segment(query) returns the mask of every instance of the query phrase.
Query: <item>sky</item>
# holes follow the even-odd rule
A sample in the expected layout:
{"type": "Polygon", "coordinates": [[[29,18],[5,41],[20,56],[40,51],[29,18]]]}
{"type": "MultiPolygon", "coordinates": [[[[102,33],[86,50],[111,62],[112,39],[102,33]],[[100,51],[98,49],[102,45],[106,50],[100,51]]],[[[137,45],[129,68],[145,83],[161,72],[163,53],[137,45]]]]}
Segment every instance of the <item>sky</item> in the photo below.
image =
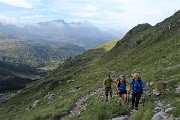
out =
{"type": "Polygon", "coordinates": [[[138,24],[147,23],[154,25],[159,22],[163,21],[166,18],[170,16],[180,9],[180,0],[0,0],[0,22],[7,24],[14,24],[21,27],[27,23],[33,23],[49,21],[61,19],[65,20],[67,22],[80,22],[87,21],[93,24],[101,29],[107,29],[112,28],[116,30],[122,30],[126,31],[130,29],[138,24]]]}

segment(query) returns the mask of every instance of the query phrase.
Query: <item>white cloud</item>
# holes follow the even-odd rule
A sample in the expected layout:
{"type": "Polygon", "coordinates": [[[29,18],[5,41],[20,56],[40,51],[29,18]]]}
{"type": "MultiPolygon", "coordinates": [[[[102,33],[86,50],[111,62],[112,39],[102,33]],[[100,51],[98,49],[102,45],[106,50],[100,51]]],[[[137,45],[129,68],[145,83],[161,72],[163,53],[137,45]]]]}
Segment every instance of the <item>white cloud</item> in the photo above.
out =
{"type": "Polygon", "coordinates": [[[2,15],[0,15],[0,21],[1,23],[6,25],[7,24],[11,24],[15,25],[19,27],[23,27],[26,23],[20,20],[18,20],[15,18],[2,15]]]}
{"type": "MultiPolygon", "coordinates": [[[[123,0],[81,0],[40,0],[0,0],[1,2],[15,6],[18,6],[26,8],[33,8],[31,9],[27,9],[24,11],[11,11],[12,15],[16,16],[24,20],[31,22],[36,22],[53,20],[58,19],[63,19],[68,22],[89,21],[98,26],[102,28],[105,27],[122,28],[126,27],[130,29],[138,24],[143,23],[149,23],[153,25],[159,22],[172,15],[175,10],[179,10],[179,6],[180,2],[179,0],[170,0],[172,1],[166,0],[123,0]]],[[[6,15],[5,11],[3,15],[6,15]]],[[[8,9],[7,12],[8,14],[8,9]]]]}
{"type": "Polygon", "coordinates": [[[19,1],[15,0],[0,0],[1,3],[4,3],[12,6],[19,7],[28,8],[32,8],[32,4],[26,0],[17,0],[19,1]]]}
{"type": "Polygon", "coordinates": [[[25,19],[32,19],[41,18],[45,16],[37,14],[36,15],[26,16],[20,16],[20,18],[25,19]]]}

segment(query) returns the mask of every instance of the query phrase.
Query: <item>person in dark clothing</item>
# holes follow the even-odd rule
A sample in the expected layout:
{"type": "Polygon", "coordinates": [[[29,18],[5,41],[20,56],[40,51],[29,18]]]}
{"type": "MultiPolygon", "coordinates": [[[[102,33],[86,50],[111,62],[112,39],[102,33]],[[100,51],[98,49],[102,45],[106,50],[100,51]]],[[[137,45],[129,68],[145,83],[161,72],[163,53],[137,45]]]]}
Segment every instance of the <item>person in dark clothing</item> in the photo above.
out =
{"type": "Polygon", "coordinates": [[[104,80],[103,84],[105,87],[105,88],[106,101],[108,101],[108,92],[110,95],[110,100],[112,97],[112,83],[114,83],[113,80],[109,74],[108,77],[104,80]]]}
{"type": "Polygon", "coordinates": [[[133,90],[132,91],[132,107],[133,109],[135,105],[135,107],[136,111],[138,108],[139,101],[143,92],[143,90],[147,90],[147,86],[146,86],[138,73],[137,72],[134,76],[134,80],[133,78],[132,81],[130,83],[129,91],[133,90]]]}

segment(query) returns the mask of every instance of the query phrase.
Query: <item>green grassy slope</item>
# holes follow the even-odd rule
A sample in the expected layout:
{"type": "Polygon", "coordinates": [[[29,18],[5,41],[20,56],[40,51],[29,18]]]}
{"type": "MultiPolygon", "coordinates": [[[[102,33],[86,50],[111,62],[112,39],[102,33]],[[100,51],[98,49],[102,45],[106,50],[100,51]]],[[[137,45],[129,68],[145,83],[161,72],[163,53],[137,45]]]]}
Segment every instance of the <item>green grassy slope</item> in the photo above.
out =
{"type": "MultiPolygon", "coordinates": [[[[58,67],[52,74],[45,78],[45,80],[31,86],[22,91],[12,98],[11,99],[0,104],[0,119],[13,119],[32,120],[47,119],[53,116],[62,115],[72,109],[78,99],[78,98],[90,92],[99,87],[102,87],[102,81],[109,72],[119,74],[125,74],[129,80],[131,74],[138,72],[140,73],[144,81],[155,81],[155,86],[160,92],[163,88],[163,82],[174,79],[168,87],[174,90],[174,85],[179,83],[180,76],[179,72],[180,70],[179,66],[180,56],[179,57],[180,49],[180,11],[179,11],[172,16],[152,27],[147,24],[142,24],[135,27],[127,33],[125,37],[116,44],[111,50],[107,51],[102,47],[90,50],[66,62],[58,67]],[[49,100],[44,97],[49,93],[55,93],[55,96],[49,100]],[[42,100],[34,109],[30,106],[37,100],[42,100]],[[76,92],[70,92],[71,88],[80,87],[81,89],[76,92]],[[70,82],[67,80],[74,80],[74,82],[70,82]]],[[[106,105],[100,104],[101,95],[99,96],[95,96],[88,100],[85,104],[88,109],[82,112],[79,117],[83,117],[83,119],[92,119],[90,118],[98,119],[102,118],[107,119],[117,116],[117,113],[128,113],[129,110],[125,111],[114,108],[112,105],[116,106],[115,101],[111,104],[106,105]]],[[[162,95],[167,102],[172,104],[176,109],[171,113],[175,116],[178,116],[179,104],[178,105],[179,98],[178,94],[171,92],[166,96],[162,95]]],[[[153,99],[149,98],[147,102],[149,107],[144,114],[137,113],[137,119],[142,119],[144,118],[149,119],[152,117],[153,99]]],[[[71,119],[79,119],[77,116],[71,119]]]]}

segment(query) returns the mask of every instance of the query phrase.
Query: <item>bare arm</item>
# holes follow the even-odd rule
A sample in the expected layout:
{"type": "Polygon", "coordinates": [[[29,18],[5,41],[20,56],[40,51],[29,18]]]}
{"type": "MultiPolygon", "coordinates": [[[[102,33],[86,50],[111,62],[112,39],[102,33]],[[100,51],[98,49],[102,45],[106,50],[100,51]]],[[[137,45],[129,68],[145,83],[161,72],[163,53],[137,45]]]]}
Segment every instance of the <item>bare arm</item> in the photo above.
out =
{"type": "Polygon", "coordinates": [[[103,83],[104,86],[106,84],[106,80],[104,80],[103,83]]]}
{"type": "Polygon", "coordinates": [[[118,92],[118,88],[119,80],[115,85],[115,86],[118,92]]]}
{"type": "Polygon", "coordinates": [[[129,91],[133,90],[132,89],[132,84],[130,84],[129,87],[129,91]]]}

